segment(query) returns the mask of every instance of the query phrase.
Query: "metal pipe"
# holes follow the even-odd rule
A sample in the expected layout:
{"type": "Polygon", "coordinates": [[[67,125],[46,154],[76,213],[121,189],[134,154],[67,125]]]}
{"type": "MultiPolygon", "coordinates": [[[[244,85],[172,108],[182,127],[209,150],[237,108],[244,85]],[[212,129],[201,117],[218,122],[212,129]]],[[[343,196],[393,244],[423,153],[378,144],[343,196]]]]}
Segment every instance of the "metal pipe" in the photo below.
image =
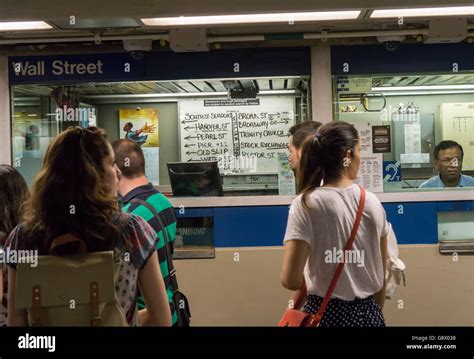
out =
{"type": "Polygon", "coordinates": [[[164,40],[169,41],[169,34],[147,34],[145,35],[131,35],[95,36],[87,36],[67,37],[63,38],[57,37],[51,38],[11,39],[0,40],[0,45],[22,44],[25,43],[53,43],[76,42],[88,42],[86,41],[95,42],[96,40],[105,41],[132,40],[142,40],[146,39],[157,40],[164,40]]]}
{"type": "MultiPolygon", "coordinates": [[[[428,35],[430,30],[426,28],[424,29],[412,29],[390,30],[355,31],[351,31],[327,33],[306,33],[302,34],[302,39],[340,38],[363,37],[385,36],[404,35],[428,35]]],[[[245,35],[241,36],[208,36],[208,43],[219,42],[233,42],[256,41],[265,41],[265,35],[245,35]]],[[[294,36],[299,35],[295,33],[294,36]]]]}
{"type": "Polygon", "coordinates": [[[371,31],[353,31],[355,32],[348,31],[344,32],[324,33],[314,33],[304,34],[304,39],[339,38],[364,37],[385,36],[408,35],[429,35],[429,29],[403,29],[401,30],[385,30],[381,31],[377,30],[371,31]]]}
{"type": "MultiPolygon", "coordinates": [[[[43,38],[30,38],[8,39],[0,40],[0,45],[22,44],[35,43],[51,43],[80,42],[89,41],[94,42],[99,39],[102,42],[107,41],[148,39],[157,40],[164,40],[169,41],[170,37],[169,34],[144,34],[142,35],[131,35],[93,36],[43,38]]],[[[364,37],[388,36],[405,35],[429,35],[429,29],[424,28],[420,29],[381,30],[360,31],[356,31],[308,33],[299,34],[297,33],[291,34],[295,36],[300,35],[304,40],[323,39],[345,38],[364,37]]],[[[265,41],[267,35],[231,35],[227,36],[208,36],[207,43],[228,42],[240,42],[265,41]]],[[[474,29],[474,24],[467,26],[468,31],[474,29]]],[[[468,32],[468,36],[474,35],[473,33],[468,32]]]]}
{"type": "MultiPolygon", "coordinates": [[[[83,98],[90,99],[107,99],[111,98],[113,99],[136,98],[175,98],[198,97],[219,97],[226,96],[229,94],[226,92],[211,92],[207,93],[161,93],[139,94],[121,94],[99,95],[82,95],[83,98]]],[[[272,91],[260,91],[258,95],[294,95],[298,93],[296,90],[276,90],[272,91]]]]}
{"type": "Polygon", "coordinates": [[[266,40],[264,35],[243,35],[241,36],[208,36],[207,41],[208,43],[223,42],[235,42],[254,41],[262,41],[266,40]]]}

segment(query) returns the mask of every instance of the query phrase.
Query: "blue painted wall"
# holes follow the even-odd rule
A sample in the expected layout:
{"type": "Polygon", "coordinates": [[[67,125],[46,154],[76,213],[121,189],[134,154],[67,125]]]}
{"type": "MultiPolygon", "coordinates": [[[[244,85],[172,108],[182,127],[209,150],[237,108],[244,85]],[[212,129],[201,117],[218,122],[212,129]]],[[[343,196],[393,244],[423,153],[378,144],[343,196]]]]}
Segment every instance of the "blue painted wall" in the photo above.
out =
{"type": "Polygon", "coordinates": [[[457,64],[457,68],[458,72],[474,70],[474,45],[467,43],[460,43],[458,44],[434,44],[430,45],[420,44],[402,44],[396,51],[389,51],[385,49],[383,44],[375,45],[367,45],[335,46],[331,47],[331,51],[332,73],[338,75],[365,74],[367,75],[376,74],[380,74],[446,72],[453,72],[453,64],[457,64]],[[348,64],[348,70],[346,73],[344,64],[348,64]]]}
{"type": "MultiPolygon", "coordinates": [[[[215,247],[242,247],[265,246],[278,246],[282,245],[288,217],[289,206],[254,206],[250,207],[223,207],[199,209],[195,208],[180,212],[177,207],[176,212],[178,217],[189,217],[214,216],[215,247]]],[[[437,213],[447,211],[474,211],[474,201],[453,201],[451,202],[394,203],[383,204],[389,221],[392,225],[397,236],[398,244],[434,244],[438,243],[437,213]]]]}

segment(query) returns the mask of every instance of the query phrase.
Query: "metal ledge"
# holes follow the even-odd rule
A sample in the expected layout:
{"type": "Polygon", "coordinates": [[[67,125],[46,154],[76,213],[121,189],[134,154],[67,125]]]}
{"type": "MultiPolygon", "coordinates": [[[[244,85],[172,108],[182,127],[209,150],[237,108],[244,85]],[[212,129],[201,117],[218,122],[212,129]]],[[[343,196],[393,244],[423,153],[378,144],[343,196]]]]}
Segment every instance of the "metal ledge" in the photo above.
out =
{"type": "Polygon", "coordinates": [[[202,246],[185,246],[183,247],[175,248],[173,255],[173,260],[186,259],[204,259],[215,258],[215,251],[214,247],[202,246]]]}
{"type": "MultiPolygon", "coordinates": [[[[260,196],[235,196],[213,197],[168,197],[175,208],[182,206],[186,208],[224,207],[255,206],[265,206],[290,205],[295,196],[262,195],[260,196]]],[[[420,202],[466,201],[474,201],[474,188],[463,190],[448,190],[450,189],[431,191],[421,191],[389,193],[376,193],[376,195],[382,203],[397,203],[420,202]]]]}
{"type": "Polygon", "coordinates": [[[447,241],[439,241],[439,250],[440,254],[451,254],[455,253],[462,254],[474,254],[474,238],[471,240],[447,241]]]}

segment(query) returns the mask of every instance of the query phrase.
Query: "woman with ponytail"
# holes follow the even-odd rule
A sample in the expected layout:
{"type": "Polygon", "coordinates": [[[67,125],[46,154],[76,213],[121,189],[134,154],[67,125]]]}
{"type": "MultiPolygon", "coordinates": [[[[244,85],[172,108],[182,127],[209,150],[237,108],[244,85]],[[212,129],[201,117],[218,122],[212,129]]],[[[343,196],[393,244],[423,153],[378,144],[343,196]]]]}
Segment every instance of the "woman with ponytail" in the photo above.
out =
{"type": "Polygon", "coordinates": [[[357,131],[353,125],[340,121],[326,124],[320,127],[316,133],[307,137],[303,143],[301,157],[297,173],[297,184],[299,196],[294,199],[291,207],[284,240],[285,250],[281,279],[282,286],[295,292],[306,286],[308,295],[304,307],[304,311],[314,314],[318,311],[339,263],[344,262],[344,266],[320,324],[322,326],[385,326],[382,310],[385,294],[385,270],[384,266],[387,256],[387,243],[388,225],[385,212],[379,200],[374,194],[367,192],[359,227],[351,251],[344,250],[354,224],[361,195],[361,188],[352,182],[357,176],[360,165],[360,141],[357,131]]]}

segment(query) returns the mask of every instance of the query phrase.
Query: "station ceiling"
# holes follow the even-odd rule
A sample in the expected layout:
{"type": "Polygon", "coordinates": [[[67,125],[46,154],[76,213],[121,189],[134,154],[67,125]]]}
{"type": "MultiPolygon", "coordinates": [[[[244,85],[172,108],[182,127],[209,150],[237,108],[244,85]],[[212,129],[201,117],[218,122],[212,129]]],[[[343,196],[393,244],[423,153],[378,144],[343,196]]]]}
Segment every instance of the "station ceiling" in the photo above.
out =
{"type": "MultiPolygon", "coordinates": [[[[128,36],[167,35],[172,28],[145,26],[140,19],[154,17],[197,16],[214,15],[303,12],[315,11],[360,10],[359,19],[353,20],[306,22],[298,22],[285,24],[229,25],[201,25],[206,29],[207,37],[236,36],[235,41],[226,38],[222,46],[246,46],[250,44],[237,37],[252,35],[327,33],[373,31],[408,30],[427,29],[428,18],[406,18],[401,26],[396,19],[371,19],[370,15],[374,9],[453,6],[472,6],[472,0],[383,0],[341,0],[325,1],[301,0],[290,2],[286,0],[245,0],[233,1],[211,0],[180,0],[168,1],[146,0],[99,0],[50,0],[46,1],[28,0],[0,0],[0,21],[17,21],[44,20],[54,28],[47,30],[8,32],[0,32],[0,46],[9,46],[9,51],[17,50],[34,51],[52,50],[64,51],[62,42],[68,42],[68,50],[89,51],[98,51],[94,44],[94,39],[101,39],[103,49],[107,46],[124,49],[120,39],[128,36]],[[73,25],[69,22],[72,15],[75,20],[73,25]]],[[[275,43],[282,46],[307,44],[312,42],[295,39],[283,41],[280,37],[279,41],[265,40],[265,44],[249,41],[253,46],[267,46],[275,43]]],[[[467,19],[470,36],[474,36],[474,16],[457,16],[467,19]]],[[[361,39],[355,36],[346,41],[360,43],[361,39]]],[[[407,41],[421,41],[415,37],[407,36],[407,41]]],[[[331,43],[340,43],[339,38],[330,39],[331,43]]],[[[372,36],[372,42],[377,40],[372,36]]]]}

